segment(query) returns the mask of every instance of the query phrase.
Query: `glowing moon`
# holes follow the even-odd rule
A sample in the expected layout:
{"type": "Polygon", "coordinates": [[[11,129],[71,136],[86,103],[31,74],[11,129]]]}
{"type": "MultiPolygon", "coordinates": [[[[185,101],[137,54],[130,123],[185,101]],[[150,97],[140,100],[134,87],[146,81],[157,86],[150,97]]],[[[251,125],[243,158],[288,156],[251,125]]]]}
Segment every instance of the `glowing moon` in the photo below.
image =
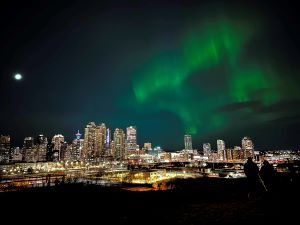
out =
{"type": "Polygon", "coordinates": [[[18,73],[19,74],[15,74],[14,77],[15,80],[21,80],[22,79],[22,75],[18,73]]]}

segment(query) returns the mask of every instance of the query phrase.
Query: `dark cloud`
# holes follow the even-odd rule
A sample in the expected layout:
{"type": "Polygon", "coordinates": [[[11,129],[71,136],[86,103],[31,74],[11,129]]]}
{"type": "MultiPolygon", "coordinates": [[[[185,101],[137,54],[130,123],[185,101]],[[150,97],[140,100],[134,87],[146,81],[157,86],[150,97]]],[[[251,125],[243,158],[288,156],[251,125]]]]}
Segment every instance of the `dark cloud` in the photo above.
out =
{"type": "Polygon", "coordinates": [[[230,104],[228,104],[216,109],[216,112],[222,113],[223,112],[230,112],[239,110],[244,109],[250,109],[252,110],[263,107],[262,106],[262,103],[258,101],[249,101],[245,102],[238,102],[230,104]]]}

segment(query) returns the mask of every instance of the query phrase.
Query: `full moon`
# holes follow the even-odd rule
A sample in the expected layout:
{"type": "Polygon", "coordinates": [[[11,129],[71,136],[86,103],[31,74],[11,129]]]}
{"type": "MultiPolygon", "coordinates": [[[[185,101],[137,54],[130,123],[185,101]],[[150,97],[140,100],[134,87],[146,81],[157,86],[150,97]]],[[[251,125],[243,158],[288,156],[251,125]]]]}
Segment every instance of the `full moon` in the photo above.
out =
{"type": "Polygon", "coordinates": [[[15,74],[14,77],[15,80],[21,80],[22,79],[22,75],[18,73],[19,74],[15,74]]]}

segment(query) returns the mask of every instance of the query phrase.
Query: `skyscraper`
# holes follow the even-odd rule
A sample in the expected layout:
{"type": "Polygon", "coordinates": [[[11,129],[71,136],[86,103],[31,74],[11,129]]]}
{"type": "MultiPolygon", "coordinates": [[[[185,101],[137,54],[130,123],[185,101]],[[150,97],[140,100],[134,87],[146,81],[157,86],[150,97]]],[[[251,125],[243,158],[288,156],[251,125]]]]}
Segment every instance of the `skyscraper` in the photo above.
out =
{"type": "Polygon", "coordinates": [[[84,147],[83,156],[85,160],[92,161],[98,161],[100,157],[104,155],[105,147],[105,139],[106,127],[104,123],[100,124],[102,125],[97,125],[93,122],[89,122],[91,123],[88,123],[85,129],[84,138],[84,147]]]}
{"type": "Polygon", "coordinates": [[[103,123],[99,125],[100,133],[100,157],[104,157],[105,153],[106,145],[106,125],[103,123]]]}
{"type": "Polygon", "coordinates": [[[137,145],[137,130],[135,126],[129,126],[131,127],[127,127],[126,132],[126,151],[135,150],[137,150],[138,146],[137,145]]]}
{"type": "Polygon", "coordinates": [[[53,161],[59,161],[64,158],[64,152],[66,148],[66,144],[64,140],[64,136],[61,134],[57,134],[53,136],[51,144],[52,144],[52,157],[53,161]]]}
{"type": "Polygon", "coordinates": [[[106,149],[109,149],[110,148],[111,138],[111,132],[110,128],[107,128],[106,131],[105,146],[106,149]]]}
{"type": "Polygon", "coordinates": [[[56,150],[60,150],[61,148],[61,146],[64,142],[64,136],[61,134],[57,134],[55,135],[54,135],[52,139],[52,143],[54,144],[53,149],[56,150]]]}
{"type": "Polygon", "coordinates": [[[34,144],[34,138],[32,137],[26,137],[24,138],[23,149],[23,160],[25,160],[27,162],[36,162],[37,160],[37,150],[34,144]]]}
{"type": "Polygon", "coordinates": [[[184,138],[185,150],[193,150],[192,145],[192,139],[191,135],[185,135],[184,138]]]}
{"type": "Polygon", "coordinates": [[[204,143],[203,146],[203,156],[208,157],[211,155],[211,147],[210,143],[204,143]]]}
{"type": "Polygon", "coordinates": [[[72,145],[71,160],[81,160],[82,154],[82,150],[84,146],[84,139],[81,139],[81,134],[79,133],[79,129],[78,132],[74,135],[76,135],[76,138],[73,140],[72,145]]]}
{"type": "Polygon", "coordinates": [[[243,138],[242,141],[242,149],[244,153],[244,157],[246,158],[250,157],[254,157],[254,145],[251,139],[249,138],[251,137],[247,137],[247,136],[243,138]]]}
{"type": "Polygon", "coordinates": [[[233,153],[232,158],[233,156],[233,160],[240,160],[244,159],[243,152],[240,146],[234,146],[233,153]]]}
{"type": "Polygon", "coordinates": [[[46,138],[43,134],[39,134],[41,135],[38,135],[36,143],[37,153],[36,151],[37,157],[37,161],[46,161],[46,157],[47,149],[48,142],[47,137],[46,138]]]}
{"type": "Polygon", "coordinates": [[[9,162],[10,154],[10,136],[8,135],[1,135],[0,138],[0,163],[7,163],[9,162]]]}
{"type": "Polygon", "coordinates": [[[217,140],[217,149],[218,159],[222,161],[223,159],[223,161],[227,160],[225,145],[225,142],[222,140],[217,140]]]}
{"type": "Polygon", "coordinates": [[[125,135],[123,130],[118,128],[116,128],[114,132],[114,146],[115,150],[114,150],[116,158],[116,159],[120,160],[124,160],[125,158],[125,135]]]}

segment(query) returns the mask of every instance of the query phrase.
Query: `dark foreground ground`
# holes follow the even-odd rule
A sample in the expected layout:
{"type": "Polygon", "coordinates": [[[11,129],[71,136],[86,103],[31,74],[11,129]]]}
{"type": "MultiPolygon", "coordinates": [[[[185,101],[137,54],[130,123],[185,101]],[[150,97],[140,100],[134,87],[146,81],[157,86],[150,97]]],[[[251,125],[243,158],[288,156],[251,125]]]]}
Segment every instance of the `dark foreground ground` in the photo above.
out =
{"type": "Polygon", "coordinates": [[[176,181],[176,189],[171,191],[132,192],[116,188],[103,188],[95,186],[87,186],[71,184],[56,187],[34,188],[18,192],[0,193],[0,200],[1,216],[14,224],[20,222],[25,224],[36,223],[65,223],[70,224],[75,223],[92,224],[242,224],[298,224],[300,216],[299,198],[300,192],[299,178],[295,177],[291,182],[290,176],[282,174],[277,179],[272,191],[264,192],[261,188],[255,197],[248,199],[247,194],[247,185],[245,179],[219,179],[207,178],[176,181]]]}

